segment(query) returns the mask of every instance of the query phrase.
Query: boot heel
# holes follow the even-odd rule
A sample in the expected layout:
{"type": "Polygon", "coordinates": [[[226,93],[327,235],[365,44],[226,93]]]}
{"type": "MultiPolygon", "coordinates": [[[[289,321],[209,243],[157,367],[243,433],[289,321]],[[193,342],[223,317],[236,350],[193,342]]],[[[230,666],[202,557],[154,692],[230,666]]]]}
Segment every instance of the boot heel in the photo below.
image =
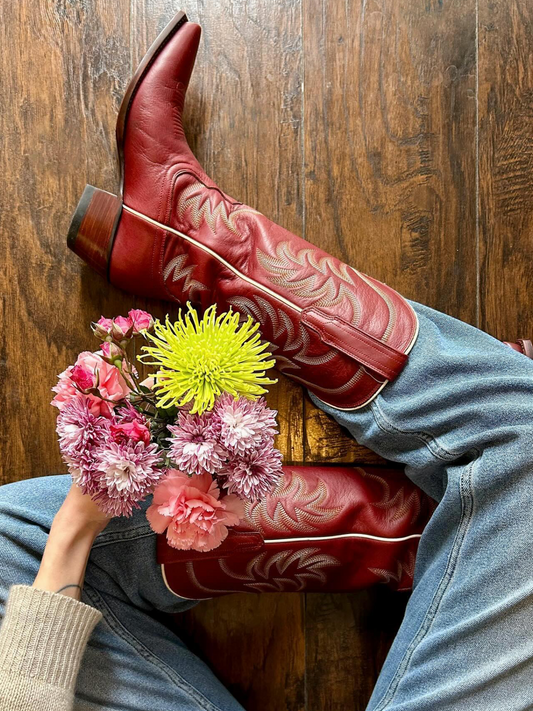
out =
{"type": "Polygon", "coordinates": [[[72,218],[67,238],[67,245],[73,251],[91,267],[103,276],[108,277],[108,265],[114,237],[122,209],[122,204],[119,198],[112,194],[89,185],[87,185],[84,191],[72,218]]]}

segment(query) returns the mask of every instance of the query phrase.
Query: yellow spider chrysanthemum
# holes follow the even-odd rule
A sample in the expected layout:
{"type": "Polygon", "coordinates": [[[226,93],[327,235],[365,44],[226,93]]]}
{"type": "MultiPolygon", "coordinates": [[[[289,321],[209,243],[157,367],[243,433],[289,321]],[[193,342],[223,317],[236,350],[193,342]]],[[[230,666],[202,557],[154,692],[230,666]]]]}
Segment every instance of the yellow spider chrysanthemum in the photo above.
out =
{"type": "Polygon", "coordinates": [[[147,352],[138,358],[144,363],[159,367],[155,377],[155,391],[158,398],[157,406],[161,408],[184,405],[192,401],[191,413],[201,413],[212,408],[216,397],[225,391],[237,397],[243,395],[253,400],[267,391],[261,386],[278,382],[265,376],[265,371],[274,366],[275,362],[266,350],[269,344],[261,343],[258,325],[249,316],[246,322],[239,324],[239,314],[231,311],[216,316],[216,306],[208,307],[201,320],[188,302],[188,312],[183,316],[181,310],[178,319],[173,325],[167,316],[165,323],[156,320],[153,334],[145,334],[155,345],[142,347],[147,352]]]}

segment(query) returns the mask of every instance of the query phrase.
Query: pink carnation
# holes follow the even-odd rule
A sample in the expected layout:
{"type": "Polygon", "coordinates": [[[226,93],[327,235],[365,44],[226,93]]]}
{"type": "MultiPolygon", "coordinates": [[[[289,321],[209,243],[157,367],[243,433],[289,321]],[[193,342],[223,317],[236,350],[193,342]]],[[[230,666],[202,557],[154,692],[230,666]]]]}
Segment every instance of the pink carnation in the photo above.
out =
{"type": "MultiPolygon", "coordinates": [[[[60,374],[58,383],[52,390],[57,393],[51,404],[61,410],[75,395],[79,394],[79,388],[86,390],[96,386],[103,398],[113,403],[125,399],[130,391],[118,368],[106,362],[100,355],[86,351],[79,354],[74,366],[68,368],[60,374]],[[79,383],[83,384],[82,388],[79,383]]],[[[91,393],[88,397],[91,412],[96,415],[110,416],[112,405],[91,393]]]]}
{"type": "Polygon", "coordinates": [[[173,468],[155,489],[153,503],[147,510],[147,517],[153,530],[157,533],[166,533],[168,543],[178,549],[204,552],[217,548],[228,535],[228,526],[237,525],[244,514],[243,502],[235,496],[230,495],[220,498],[220,491],[216,483],[208,473],[190,478],[173,468]]]}
{"type": "Polygon", "coordinates": [[[237,454],[243,454],[247,451],[258,446],[260,442],[277,434],[276,423],[277,412],[268,408],[264,398],[253,401],[243,397],[236,399],[229,393],[223,393],[218,399],[213,410],[213,417],[219,431],[220,442],[231,452],[237,454]]]}
{"type": "Polygon", "coordinates": [[[74,366],[70,366],[60,374],[58,383],[52,389],[56,394],[51,403],[54,406],[61,410],[75,397],[79,394],[79,390],[75,385],[70,376],[74,366]]]}
{"type": "Polygon", "coordinates": [[[219,442],[217,429],[210,413],[205,413],[201,415],[179,412],[177,426],[169,426],[168,428],[172,435],[168,440],[170,444],[169,451],[171,457],[179,469],[189,474],[200,474],[204,471],[211,473],[218,471],[227,457],[227,454],[219,442]]]}
{"type": "Polygon", "coordinates": [[[275,488],[282,472],[282,455],[280,451],[274,448],[271,441],[265,441],[263,445],[240,456],[235,456],[226,464],[221,473],[224,478],[223,487],[227,489],[230,494],[235,493],[241,498],[252,502],[261,500],[275,488]]]}

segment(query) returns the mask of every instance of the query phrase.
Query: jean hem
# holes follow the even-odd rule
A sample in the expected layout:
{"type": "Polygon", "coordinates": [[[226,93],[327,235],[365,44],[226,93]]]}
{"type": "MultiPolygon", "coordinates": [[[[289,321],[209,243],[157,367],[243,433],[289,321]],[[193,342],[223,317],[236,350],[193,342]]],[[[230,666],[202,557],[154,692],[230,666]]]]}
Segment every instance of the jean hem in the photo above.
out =
{"type": "Polygon", "coordinates": [[[101,611],[104,619],[114,633],[118,635],[123,641],[131,647],[144,659],[155,666],[167,677],[169,681],[189,695],[194,702],[204,711],[223,711],[220,707],[216,706],[185,679],[156,655],[128,630],[124,626],[122,622],[118,619],[102,596],[94,589],[86,585],[83,590],[95,607],[101,611]]]}

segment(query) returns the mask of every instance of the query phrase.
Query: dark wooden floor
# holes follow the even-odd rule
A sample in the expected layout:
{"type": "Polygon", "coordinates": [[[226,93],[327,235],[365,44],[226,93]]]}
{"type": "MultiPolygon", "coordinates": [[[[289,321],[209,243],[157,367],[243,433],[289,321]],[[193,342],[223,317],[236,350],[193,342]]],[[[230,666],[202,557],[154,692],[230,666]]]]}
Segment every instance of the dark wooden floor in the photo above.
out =
{"type": "MultiPolygon", "coordinates": [[[[308,239],[413,298],[483,328],[499,338],[533,334],[532,288],[533,90],[533,3],[525,0],[212,0],[208,3],[183,0],[183,9],[205,29],[188,100],[187,125],[192,147],[221,187],[308,239]]],[[[174,0],[18,0],[0,5],[0,312],[2,317],[0,348],[0,483],[63,471],[54,436],[54,411],[48,405],[55,378],[81,349],[95,347],[87,323],[103,314],[113,315],[131,308],[134,300],[106,285],[66,250],[65,238],[69,217],[86,182],[114,192],[116,185],[114,127],[117,108],[129,77],[149,43],[179,7],[174,0]]],[[[205,656],[249,711],[362,711],[403,612],[404,599],[379,589],[355,595],[290,595],[235,596],[199,605],[180,625],[191,646],[205,656]]],[[[285,382],[271,396],[279,410],[286,461],[381,462],[349,440],[304,398],[299,388],[285,382]]],[[[162,305],[136,301],[162,315],[162,305]]]]}

